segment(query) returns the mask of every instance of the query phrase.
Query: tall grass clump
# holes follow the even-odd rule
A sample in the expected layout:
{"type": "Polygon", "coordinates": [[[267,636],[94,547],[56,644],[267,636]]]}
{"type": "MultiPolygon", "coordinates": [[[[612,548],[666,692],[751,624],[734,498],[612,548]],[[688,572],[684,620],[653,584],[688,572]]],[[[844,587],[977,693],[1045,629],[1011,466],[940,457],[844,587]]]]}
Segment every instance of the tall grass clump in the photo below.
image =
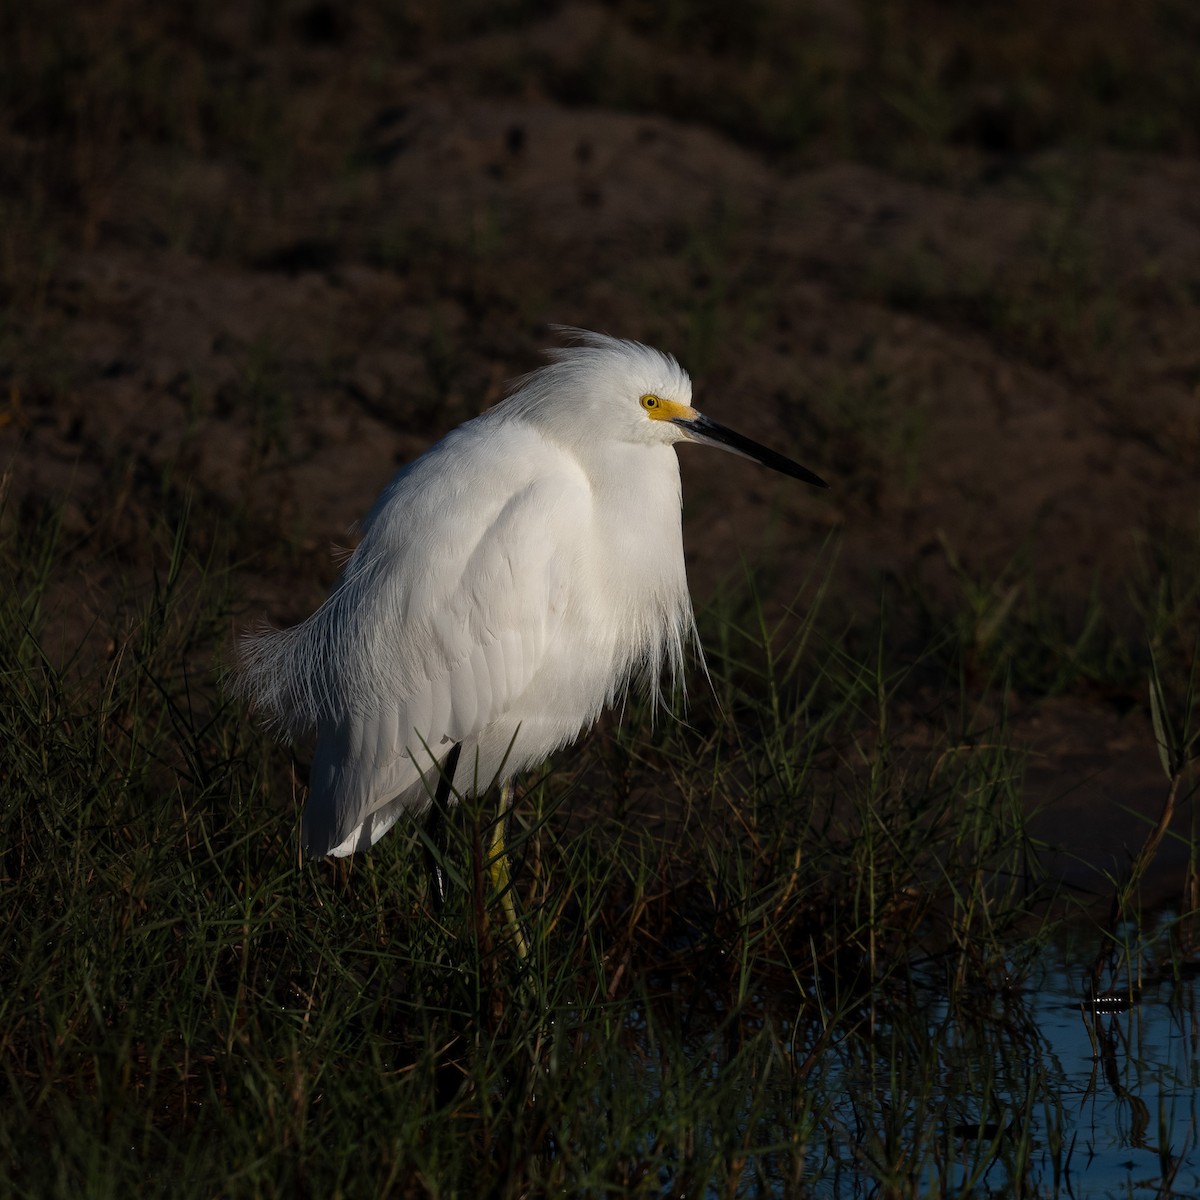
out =
{"type": "Polygon", "coordinates": [[[821,1185],[837,1196],[967,1190],[988,1170],[1026,1190],[1038,1173],[1030,1152],[1056,1102],[1018,991],[1040,887],[1019,804],[1021,764],[994,715],[980,725],[960,695],[926,697],[889,653],[886,629],[841,628],[823,608],[821,587],[770,622],[759,604],[724,605],[705,617],[712,687],[697,679],[682,723],[629,706],[623,717],[525,787],[511,835],[529,956],[517,956],[484,867],[493,805],[471,801],[454,812],[448,858],[460,883],[439,915],[430,911],[418,832],[402,827],[362,860],[313,864],[297,853],[298,774],[219,684],[219,659],[230,638],[231,575],[216,558],[198,558],[184,516],[160,538],[157,575],[83,638],[103,653],[49,654],[57,621],[56,524],[3,523],[1,623],[5,685],[0,894],[0,1067],[8,1100],[0,1117],[0,1156],[13,1194],[31,1196],[780,1194],[821,1185]]]}

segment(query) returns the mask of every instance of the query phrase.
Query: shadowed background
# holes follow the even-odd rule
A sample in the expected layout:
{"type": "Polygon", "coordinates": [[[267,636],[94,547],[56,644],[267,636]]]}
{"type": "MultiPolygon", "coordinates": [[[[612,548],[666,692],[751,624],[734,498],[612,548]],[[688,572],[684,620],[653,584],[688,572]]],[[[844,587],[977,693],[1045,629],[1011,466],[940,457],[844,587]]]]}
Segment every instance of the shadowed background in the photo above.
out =
{"type": "Polygon", "coordinates": [[[1152,805],[1162,788],[1145,701],[1146,642],[1160,636],[1168,660],[1182,605],[1194,602],[1200,449],[1200,16],[1187,0],[1127,4],[783,3],[264,3],[159,5],[113,1],[0,7],[0,456],[10,528],[59,510],[66,536],[53,565],[51,654],[116,655],[122,611],[158,566],[161,531],[190,503],[193,548],[234,563],[235,620],[295,621],[313,609],[337,573],[332,554],[395,468],[502,395],[504,381],[532,367],[554,321],[646,340],[681,357],[704,410],[815,468],[834,484],[826,497],[738,463],[683,450],[690,578],[700,601],[751,565],[776,610],[825,570],[849,622],[874,619],[881,591],[914,646],[949,622],[965,629],[969,674],[1009,673],[1018,735],[1036,750],[1028,781],[1069,815],[1105,796],[1152,805]]]}
{"type": "Polygon", "coordinates": [[[0,1192],[40,1197],[736,1195],[1196,1194],[1196,807],[1200,598],[1200,10],[1194,0],[666,0],[441,2],[0,0],[0,1095],[0,1192]],[[600,329],[673,351],[693,374],[700,409],[827,477],[825,494],[726,456],[683,446],[685,544],[713,686],[694,673],[686,722],[657,721],[638,700],[520,789],[510,844],[531,954],[523,964],[505,943],[482,867],[494,802],[455,809],[445,867],[463,883],[435,915],[413,824],[339,865],[302,859],[297,839],[309,748],[275,743],[223,679],[238,629],[304,618],[328,592],[356,521],[395,471],[537,364],[554,322],[600,329]],[[1133,858],[1169,794],[1179,802],[1157,855],[1133,858]],[[1081,916],[1081,937],[1059,943],[1060,912],[1081,916]]]}

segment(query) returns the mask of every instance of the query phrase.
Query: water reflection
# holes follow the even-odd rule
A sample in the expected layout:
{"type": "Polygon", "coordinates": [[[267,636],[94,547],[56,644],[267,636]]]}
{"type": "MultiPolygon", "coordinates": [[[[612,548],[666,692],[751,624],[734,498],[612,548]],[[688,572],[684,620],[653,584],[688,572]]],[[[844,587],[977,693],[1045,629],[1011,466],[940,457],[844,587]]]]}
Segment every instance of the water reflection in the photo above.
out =
{"type": "MultiPolygon", "coordinates": [[[[693,1128],[691,1152],[727,1141],[759,1149],[737,1158],[737,1194],[843,1196],[1200,1196],[1200,1038],[1195,959],[1170,940],[1166,916],[1158,933],[1122,962],[1128,969],[1123,1001],[1117,988],[1098,1002],[1090,985],[1098,935],[1095,928],[1068,930],[1023,968],[1019,983],[1004,989],[947,985],[945,962],[932,963],[905,986],[882,990],[857,1010],[800,1017],[763,1051],[771,1017],[741,1021],[737,1036],[697,1033],[686,1054],[694,1087],[734,1093],[725,1127],[693,1128]],[[768,1060],[775,1054],[789,1066],[779,1071],[768,1060]]],[[[643,1081],[661,1113],[677,1108],[662,1062],[653,1052],[642,1059],[643,1081]]],[[[661,1181],[669,1194],[681,1181],[670,1169],[661,1181]]],[[[652,1040],[639,1013],[637,1041],[652,1040]]]]}
{"type": "Polygon", "coordinates": [[[1097,1001],[1087,998],[1087,975],[1078,968],[1081,958],[1068,955],[1047,964],[1031,1004],[1059,1073],[1073,1147],[1070,1166],[1075,1195],[1126,1195],[1140,1191],[1184,1195],[1200,1195],[1200,1156],[1197,1152],[1200,1067],[1195,973],[1187,960],[1176,959],[1173,968],[1138,985],[1136,978],[1097,1001]]]}
{"type": "MultiPolygon", "coordinates": [[[[1092,992],[1090,952],[1095,954],[1095,930],[1068,930],[1033,963],[1018,994],[991,996],[992,1012],[965,1013],[962,999],[937,998],[928,1007],[925,1028],[931,1043],[923,1055],[936,1061],[936,1081],[926,1104],[914,1104],[909,1080],[905,1106],[913,1122],[940,1118],[948,1154],[928,1153],[915,1181],[917,1194],[975,1193],[1009,1195],[1015,1191],[1050,1196],[1200,1195],[1200,1102],[1200,1045],[1195,974],[1176,952],[1173,968],[1154,977],[1145,965],[1167,938],[1151,939],[1141,956],[1126,960],[1123,984],[1098,999],[1092,992]]],[[[893,1081],[904,1085],[907,1071],[895,1068],[895,1055],[883,1054],[893,1081]]],[[[859,1194],[867,1189],[840,1186],[815,1187],[825,1195],[859,1194]]],[[[872,1105],[878,1122],[897,1101],[895,1094],[872,1105]]],[[[846,1147],[847,1157],[861,1161],[862,1143],[846,1147]]],[[[920,1145],[918,1131],[909,1129],[908,1145],[920,1145]]],[[[863,1079],[850,1076],[846,1083],[861,1090],[863,1079]]],[[[913,1059],[920,1062],[921,1048],[912,1046],[913,1059]]]]}

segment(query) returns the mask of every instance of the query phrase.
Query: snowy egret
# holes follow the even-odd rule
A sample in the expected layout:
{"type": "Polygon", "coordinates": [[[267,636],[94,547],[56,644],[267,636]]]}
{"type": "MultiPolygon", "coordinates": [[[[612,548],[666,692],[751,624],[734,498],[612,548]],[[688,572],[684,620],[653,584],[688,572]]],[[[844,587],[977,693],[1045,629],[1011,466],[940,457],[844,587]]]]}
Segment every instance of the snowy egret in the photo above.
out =
{"type": "Polygon", "coordinates": [[[512,778],[574,739],[635,682],[657,693],[664,673],[676,678],[696,633],[683,556],[680,476],[674,444],[691,441],[720,447],[822,488],[825,481],[789,459],[709,420],[692,407],[690,378],[674,358],[638,343],[582,331],[567,331],[572,344],[549,353],[550,363],[524,378],[501,404],[458,427],[394,477],[363,521],[361,540],[324,605],[297,627],[251,634],[243,644],[242,679],[246,691],[278,726],[294,734],[316,728],[316,744],[302,826],[302,842],[313,856],[342,856],[372,846],[405,811],[501,785],[501,819],[493,846],[494,880],[506,880],[502,827],[512,799],[512,778]]]}

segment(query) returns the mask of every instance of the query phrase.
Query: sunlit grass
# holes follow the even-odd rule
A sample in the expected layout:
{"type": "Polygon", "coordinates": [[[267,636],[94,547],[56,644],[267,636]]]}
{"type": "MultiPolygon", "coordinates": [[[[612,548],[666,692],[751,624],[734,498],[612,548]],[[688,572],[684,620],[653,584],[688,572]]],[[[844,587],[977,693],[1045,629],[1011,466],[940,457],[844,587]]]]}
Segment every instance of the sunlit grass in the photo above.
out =
{"type": "MultiPolygon", "coordinates": [[[[416,832],[403,826],[354,864],[310,864],[296,846],[306,753],[274,745],[221,684],[239,587],[213,537],[276,538],[242,509],[189,524],[174,498],[190,474],[183,460],[165,467],[146,510],[170,509],[128,573],[103,544],[106,514],[78,513],[70,546],[55,517],[0,510],[0,1073],[0,1192],[29,1196],[1081,1194],[1080,1096],[1066,1094],[1033,1016],[1027,986],[1065,903],[1026,832],[1021,753],[1008,731],[1009,702],[1079,691],[1142,710],[1163,754],[1163,815],[1090,922],[1070,980],[1136,1015],[1137,997],[1161,988],[1194,1047],[1197,883],[1195,769],[1200,581],[1193,530],[1158,535],[1124,597],[1097,592],[1072,612],[1017,560],[991,578],[951,562],[951,596],[903,598],[925,618],[841,614],[824,597],[825,563],[786,613],[768,620],[745,580],[702,616],[713,687],[694,674],[682,724],[636,704],[526,784],[513,823],[514,873],[531,955],[515,955],[482,864],[493,802],[465,805],[452,826],[447,863],[460,884],[443,913],[431,913],[416,832]],[[1159,843],[1184,838],[1192,858],[1177,913],[1144,915],[1139,892],[1159,843]],[[62,574],[99,559],[117,602],[81,622],[62,574]]],[[[1080,378],[1123,413],[1145,405],[1142,389],[1115,386],[1142,352],[1140,304],[1186,319],[1193,296],[1150,256],[1136,286],[1109,271],[1104,241],[1080,222],[1095,194],[1093,172],[1059,160],[1064,144],[1185,154],[1196,143],[1195,15],[1179,0],[1130,15],[1031,5],[1004,20],[967,5],[871,4],[848,18],[837,5],[609,3],[583,52],[549,52],[523,32],[587,18],[594,6],[472,2],[459,9],[252,5],[225,15],[142,5],[9,5],[2,16],[7,196],[0,205],[2,421],[49,421],[97,367],[59,322],[92,317],[100,301],[59,278],[77,249],[159,246],[267,271],[322,270],[359,260],[402,276],[433,323],[417,340],[405,402],[444,421],[474,412],[495,382],[449,350],[462,331],[436,315],[439,297],[509,330],[531,327],[595,273],[595,250],[537,272],[508,206],[482,200],[470,221],[449,227],[434,195],[426,218],[372,214],[380,123],[428,50],[461,64],[451,83],[468,105],[540,96],[682,121],[757,153],[773,170],[849,160],[939,185],[1045,190],[1045,211],[1010,261],[980,268],[935,243],[832,271],[845,296],[983,335],[1003,355],[1080,378]],[[319,178],[347,205],[341,215],[289,206],[319,178]],[[126,215],[122,182],[163,189],[126,215]]],[[[686,268],[671,286],[657,257],[599,251],[623,320],[680,321],[685,358],[696,369],[779,328],[794,351],[790,280],[831,268],[805,260],[774,273],[738,247],[760,219],[757,201],[744,214],[720,209],[666,240],[686,268]]],[[[930,401],[864,348],[865,365],[813,385],[804,412],[852,451],[854,478],[923,479],[930,401]]],[[[282,343],[251,338],[224,393],[188,384],[187,418],[197,429],[217,402],[253,413],[247,473],[290,452],[302,403],[282,343]]],[[[1155,1144],[1163,1190],[1175,1176],[1170,1120],[1131,1097],[1132,1139],[1155,1144]]],[[[1157,424],[1150,409],[1130,426],[1185,466],[1194,459],[1195,429],[1157,424]]],[[[133,486],[133,451],[110,469],[114,493],[133,486]]],[[[266,567],[301,554],[293,522],[266,567]]],[[[1116,1078],[1111,1045],[1094,1058],[1116,1078]]]]}
{"type": "Polygon", "coordinates": [[[458,809],[448,852],[463,882],[438,918],[430,912],[416,833],[401,827],[364,859],[331,865],[303,861],[295,838],[301,790],[289,762],[217,684],[231,595],[227,571],[193,556],[185,523],[162,533],[159,578],[112,636],[107,660],[47,656],[57,526],[13,521],[3,552],[4,767],[0,1053],[8,1097],[0,1137],[11,1185],[25,1195],[551,1194],[776,1192],[834,1178],[838,1195],[908,1194],[997,1171],[1023,1186],[1032,1180],[1028,1110],[1054,1103],[1052,1081],[1032,1067],[1036,1039],[1012,987],[1039,949],[1047,887],[1022,824],[1021,759],[994,718],[977,728],[962,695],[942,695],[914,722],[908,676],[923,664],[895,660],[883,622],[872,636],[836,625],[817,582],[775,626],[752,599],[704,615],[713,686],[695,680],[684,723],[629,707],[622,720],[527,786],[513,825],[515,872],[531,953],[521,961],[477,866],[493,814],[487,800],[458,809]],[[1022,1136],[988,1134],[999,1112],[1022,1136]]]}

